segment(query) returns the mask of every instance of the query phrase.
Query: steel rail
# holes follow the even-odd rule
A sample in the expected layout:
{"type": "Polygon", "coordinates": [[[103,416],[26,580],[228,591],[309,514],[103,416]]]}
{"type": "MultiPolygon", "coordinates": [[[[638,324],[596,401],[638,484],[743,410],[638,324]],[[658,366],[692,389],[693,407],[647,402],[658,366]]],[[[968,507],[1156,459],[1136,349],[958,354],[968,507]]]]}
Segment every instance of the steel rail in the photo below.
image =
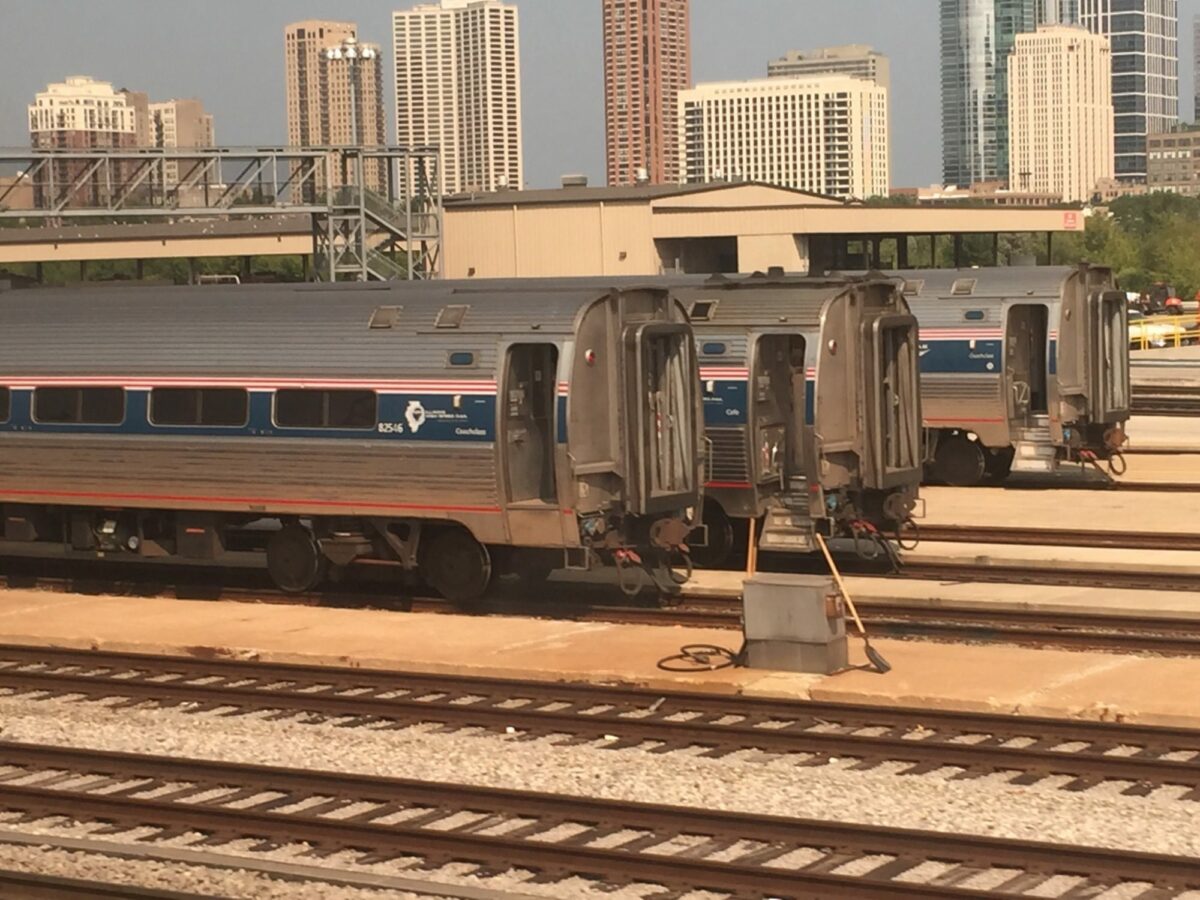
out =
{"type": "Polygon", "coordinates": [[[1200,576],[1193,574],[1153,570],[1140,572],[1105,570],[1062,564],[1044,568],[1011,564],[995,564],[979,565],[965,558],[962,564],[919,562],[906,561],[896,577],[912,579],[972,583],[1001,583],[1117,589],[1140,589],[1170,591],[1196,591],[1200,576]]]}
{"type": "Polygon", "coordinates": [[[190,831],[205,833],[209,844],[252,838],[273,843],[304,841],[321,849],[358,851],[373,860],[419,855],[430,866],[462,861],[498,869],[527,868],[554,876],[597,877],[609,883],[650,882],[671,889],[710,889],[742,895],[761,892],[775,897],[826,896],[1017,896],[1057,876],[1074,876],[1097,886],[1147,882],[1174,893],[1200,887],[1200,859],[1146,853],[609,800],[358,775],[0,742],[0,762],[17,769],[0,782],[0,807],[22,810],[30,817],[65,815],[128,826],[161,828],[168,836],[190,831]],[[1022,889],[985,892],[944,884],[894,880],[929,860],[974,874],[980,869],[1017,869],[1023,877],[1005,881],[1022,889]],[[6,783],[46,772],[46,784],[65,783],[64,774],[92,778],[89,783],[63,789],[6,783]],[[794,868],[766,864],[800,850],[818,851],[821,861],[794,868]],[[654,853],[653,849],[683,835],[708,839],[696,850],[654,853]],[[832,873],[846,861],[887,856],[856,877],[832,873]],[[763,845],[729,862],[716,862],[708,857],[744,841],[763,845]],[[607,850],[589,846],[599,838],[630,831],[645,832],[607,850]],[[531,820],[519,829],[492,836],[480,833],[503,820],[531,820]],[[475,813],[479,821],[449,829],[430,826],[465,812],[475,813]],[[557,840],[545,836],[563,824],[582,825],[583,831],[557,840]],[[138,798],[167,784],[188,785],[156,798],[138,798]],[[334,819],[329,814],[363,803],[374,808],[334,819]],[[385,825],[375,821],[414,810],[421,816],[385,825]],[[224,795],[193,800],[218,788],[224,795]],[[320,797],[321,804],[290,809],[320,797]]]}
{"type": "Polygon", "coordinates": [[[1108,615],[1038,610],[937,607],[866,600],[857,604],[876,634],[962,641],[974,635],[981,639],[1031,645],[1127,653],[1144,653],[1171,656],[1200,656],[1200,620],[1174,617],[1156,618],[1127,615],[1108,615]]]}
{"type": "Polygon", "coordinates": [[[1141,794],[1167,784],[1189,788],[1186,797],[1200,800],[1200,731],[1110,723],[713,695],[704,693],[425,674],[38,648],[0,647],[0,687],[17,693],[127,699],[127,704],[150,703],[196,711],[263,712],[315,716],[342,724],[400,728],[426,721],[456,727],[605,741],[608,747],[655,745],[664,750],[701,747],[714,756],[749,749],[781,754],[810,754],[806,764],[820,765],[833,758],[857,758],[867,767],[888,762],[909,763],[914,774],[942,767],[962,768],[961,777],[1008,771],[1025,784],[1058,774],[1076,779],[1068,787],[1080,790],[1103,781],[1127,782],[1126,793],[1141,794]],[[1136,756],[1109,754],[1114,747],[1138,747],[1136,756]],[[1086,746],[1065,752],[1054,747],[1080,743],[1086,746]],[[1177,753],[1192,754],[1188,760],[1166,758],[1177,753]],[[961,742],[970,735],[985,738],[982,742],[961,742]]]}

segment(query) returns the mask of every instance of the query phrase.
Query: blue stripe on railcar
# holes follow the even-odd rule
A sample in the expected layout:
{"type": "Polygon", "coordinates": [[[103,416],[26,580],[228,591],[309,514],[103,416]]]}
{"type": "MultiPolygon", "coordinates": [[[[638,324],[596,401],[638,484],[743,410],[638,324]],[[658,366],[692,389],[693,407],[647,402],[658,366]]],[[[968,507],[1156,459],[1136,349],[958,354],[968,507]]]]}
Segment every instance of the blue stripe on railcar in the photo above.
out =
{"type": "Polygon", "coordinates": [[[704,391],[704,416],[706,426],[739,425],[747,424],[748,419],[748,407],[749,393],[747,380],[713,380],[713,391],[704,391]]]}
{"type": "MultiPolygon", "coordinates": [[[[269,436],[277,438],[382,440],[425,442],[491,442],[495,441],[497,399],[494,393],[429,394],[425,393],[378,393],[377,424],[373,429],[297,429],[276,427],[272,417],[272,393],[267,391],[251,391],[248,422],[242,427],[197,426],[193,427],[151,425],[148,418],[149,390],[136,388],[125,389],[125,419],[120,425],[63,425],[36,423],[32,418],[32,390],[13,389],[11,415],[8,423],[0,426],[0,430],[55,434],[205,437],[242,437],[269,436]]],[[[565,441],[565,411],[560,403],[560,439],[565,441]]]]}
{"type": "MultiPolygon", "coordinates": [[[[714,390],[704,392],[704,414],[706,427],[719,427],[725,425],[743,425],[748,423],[748,409],[749,387],[748,382],[741,380],[713,380],[714,390]]],[[[815,422],[816,385],[815,379],[806,379],[804,404],[805,408],[805,424],[812,426],[815,422]]]]}
{"type": "Polygon", "coordinates": [[[986,374],[999,372],[1002,364],[1002,340],[942,339],[924,339],[920,340],[920,367],[922,373],[931,374],[961,373],[968,374],[986,374]]]}

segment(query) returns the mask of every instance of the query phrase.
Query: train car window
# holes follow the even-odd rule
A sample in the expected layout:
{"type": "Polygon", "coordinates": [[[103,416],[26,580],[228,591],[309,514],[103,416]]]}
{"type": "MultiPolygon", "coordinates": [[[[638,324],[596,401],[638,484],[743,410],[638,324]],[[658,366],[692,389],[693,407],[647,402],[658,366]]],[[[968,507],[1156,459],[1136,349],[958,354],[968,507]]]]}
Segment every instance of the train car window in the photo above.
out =
{"type": "Polygon", "coordinates": [[[435,322],[435,327],[439,329],[451,329],[458,328],[462,325],[471,306],[465,305],[449,305],[442,308],[435,322]]]}
{"type": "Polygon", "coordinates": [[[689,313],[689,317],[692,321],[697,322],[709,321],[712,319],[719,302],[718,300],[699,300],[692,303],[689,313]]]}
{"type": "Polygon", "coordinates": [[[964,319],[968,321],[982,321],[986,320],[986,312],[981,310],[971,310],[964,313],[964,319]]]}
{"type": "Polygon", "coordinates": [[[377,427],[377,395],[371,391],[347,390],[319,390],[287,389],[277,391],[275,398],[275,424],[282,428],[315,429],[371,430],[377,427]]]}
{"type": "Polygon", "coordinates": [[[193,427],[205,426],[224,427],[241,427],[247,423],[249,403],[248,392],[242,389],[207,388],[195,389],[156,388],[151,391],[150,404],[150,419],[153,425],[193,427]]]}
{"type": "Polygon", "coordinates": [[[9,421],[11,412],[11,408],[10,389],[6,387],[0,387],[0,423],[5,423],[9,421]]]}
{"type": "Polygon", "coordinates": [[[702,345],[702,354],[706,356],[718,356],[725,355],[727,351],[727,347],[725,343],[709,342],[702,345]]]}
{"type": "Polygon", "coordinates": [[[113,425],[122,424],[125,416],[125,391],[116,387],[92,388],[70,387],[35,388],[33,406],[33,417],[36,422],[44,424],[70,424],[113,425]]]}
{"type": "Polygon", "coordinates": [[[471,367],[475,365],[475,357],[474,353],[468,352],[454,352],[449,354],[448,361],[450,366],[455,367],[471,367]]]}
{"type": "Polygon", "coordinates": [[[397,306],[382,306],[375,309],[368,324],[371,329],[391,329],[398,323],[403,307],[397,306]]]}

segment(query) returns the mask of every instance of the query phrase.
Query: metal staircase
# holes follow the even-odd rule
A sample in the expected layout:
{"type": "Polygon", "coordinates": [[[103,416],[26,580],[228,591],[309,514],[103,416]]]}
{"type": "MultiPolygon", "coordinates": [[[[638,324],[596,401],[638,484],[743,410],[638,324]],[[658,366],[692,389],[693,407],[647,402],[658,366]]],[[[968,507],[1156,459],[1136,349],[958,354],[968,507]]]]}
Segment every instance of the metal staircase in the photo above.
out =
{"type": "Polygon", "coordinates": [[[314,240],[317,276],[322,280],[386,281],[437,278],[441,273],[442,204],[440,195],[437,152],[398,152],[385,149],[356,151],[342,168],[350,182],[328,193],[328,212],[314,216],[314,240]]]}
{"type": "Polygon", "coordinates": [[[760,549],[769,551],[792,552],[804,552],[814,549],[812,534],[812,519],[810,509],[810,495],[807,478],[794,477],[788,480],[787,490],[778,499],[778,504],[768,508],[759,542],[760,549]]]}
{"type": "Polygon", "coordinates": [[[1051,435],[1048,415],[1035,415],[1031,417],[1032,424],[1018,430],[1018,438],[1015,444],[1015,451],[1012,468],[1013,472],[1040,473],[1054,472],[1058,454],[1051,435]]]}

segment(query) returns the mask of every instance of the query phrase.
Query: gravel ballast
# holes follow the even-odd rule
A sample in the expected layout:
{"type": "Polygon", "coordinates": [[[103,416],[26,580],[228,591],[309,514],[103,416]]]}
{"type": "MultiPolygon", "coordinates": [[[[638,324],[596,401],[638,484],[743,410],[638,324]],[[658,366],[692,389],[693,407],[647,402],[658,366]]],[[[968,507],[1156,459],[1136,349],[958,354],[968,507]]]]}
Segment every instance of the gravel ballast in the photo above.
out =
{"type": "Polygon", "coordinates": [[[1122,797],[1120,784],[1103,785],[1083,793],[1057,789],[1069,778],[1053,778],[1033,786],[1011,786],[1003,775],[951,781],[952,772],[901,776],[906,765],[892,762],[868,771],[850,771],[853,760],[814,767],[750,751],[716,759],[703,758],[701,749],[659,754],[640,749],[607,750],[600,744],[556,747],[552,738],[527,739],[478,731],[443,733],[435,725],[393,730],[262,720],[266,713],[232,717],[167,710],[109,708],[110,702],[37,701],[0,696],[0,736],[3,740],[347,772],[806,818],[825,819],[1200,857],[1200,830],[1194,827],[1200,804],[1176,799],[1186,788],[1163,788],[1146,797],[1122,797]]]}
{"type": "Polygon", "coordinates": [[[21,846],[0,841],[0,869],[110,884],[170,890],[209,896],[263,900],[292,900],[297,897],[318,900],[446,900],[446,896],[437,897],[401,891],[352,888],[325,882],[301,882],[273,877],[251,871],[192,865],[171,861],[126,859],[115,856],[62,849],[51,845],[21,846]]]}

